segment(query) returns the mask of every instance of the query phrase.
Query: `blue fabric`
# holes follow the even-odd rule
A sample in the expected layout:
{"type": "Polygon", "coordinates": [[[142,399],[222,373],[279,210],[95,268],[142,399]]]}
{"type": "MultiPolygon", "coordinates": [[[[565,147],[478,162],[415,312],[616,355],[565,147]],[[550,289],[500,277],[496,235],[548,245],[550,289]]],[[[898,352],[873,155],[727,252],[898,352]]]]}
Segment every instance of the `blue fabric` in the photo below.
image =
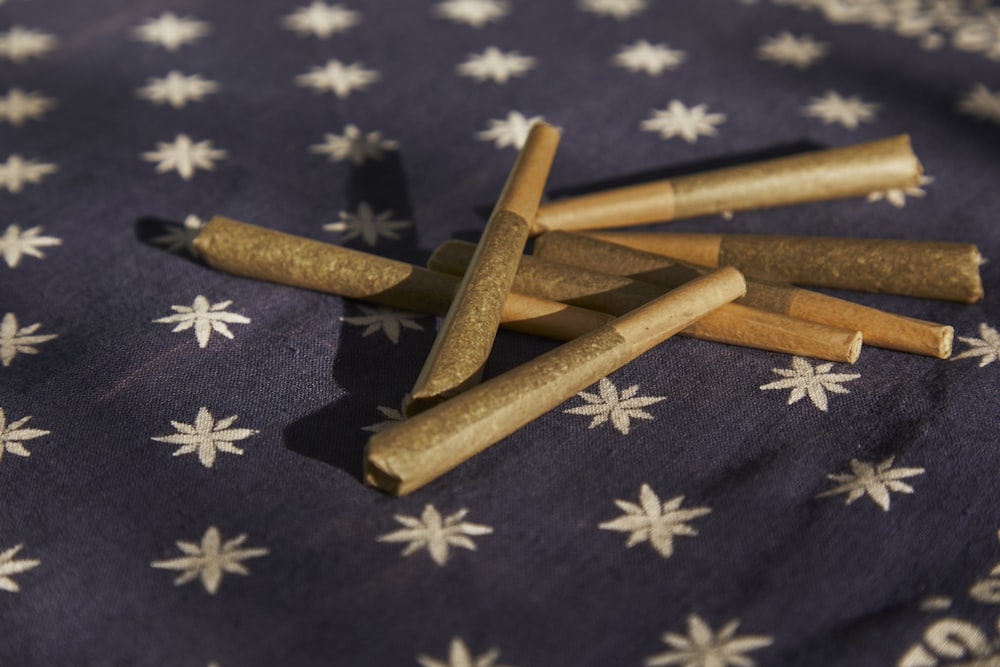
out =
{"type": "MultiPolygon", "coordinates": [[[[923,239],[974,242],[988,259],[1000,256],[998,10],[992,3],[800,1],[607,2],[537,1],[494,2],[500,13],[478,26],[446,16],[445,3],[380,0],[339,6],[357,14],[327,38],[285,24],[305,3],[188,0],[0,1],[0,187],[0,317],[20,345],[0,371],[0,545],[0,665],[111,665],[642,665],[945,665],[997,656],[998,534],[1000,279],[995,262],[982,265],[986,299],[974,305],[841,292],[837,296],[956,327],[955,358],[940,360],[867,347],[854,366],[806,360],[815,373],[841,376],[825,385],[826,410],[787,389],[763,389],[796,363],[784,355],[674,338],[413,495],[394,499],[361,485],[361,452],[373,426],[387,420],[416,379],[439,322],[426,316],[379,322],[352,300],[224,275],[167,250],[153,218],[176,221],[219,214],[420,264],[447,238],[476,239],[516,153],[479,135],[512,112],[544,118],[564,131],[548,189],[554,194],[813,147],[838,146],[906,132],[932,180],[900,204],[861,198],[674,222],[654,229],[923,239]],[[669,555],[645,533],[613,527],[627,508],[669,503],[680,496],[669,555]],[[673,101],[723,117],[689,141],[642,128],[673,101]],[[209,24],[210,32],[171,49],[137,38],[136,28],[167,13],[209,24]],[[144,156],[183,135],[226,153],[188,175],[144,156]],[[535,59],[520,75],[480,81],[455,69],[490,46],[535,59]],[[217,85],[177,108],[136,93],[173,70],[217,85]],[[351,126],[380,135],[382,159],[335,161],[319,147],[351,126]],[[333,59],[380,76],[341,95],[296,80],[333,59]],[[761,46],[784,31],[826,45],[804,68],[761,57],[761,46]],[[612,60],[640,39],[684,53],[681,61],[655,75],[612,60]],[[873,470],[889,459],[885,508],[869,493],[831,492],[861,463],[873,470]],[[337,223],[363,203],[399,225],[372,245],[337,223]],[[429,525],[434,513],[454,521],[443,562],[398,531],[429,525]],[[173,332],[201,296],[206,307],[235,315],[201,345],[193,327],[173,332]],[[838,123],[803,111],[830,91],[874,106],[838,123]],[[56,102],[14,124],[13,88],[56,102]],[[57,167],[15,187],[11,156],[57,167]],[[197,428],[229,435],[208,441],[216,456],[181,451],[197,428]],[[57,38],[51,49],[14,43],[15,25],[57,38]],[[221,551],[227,571],[179,562],[221,551]],[[620,406],[617,422],[596,408],[611,393],[620,406]]],[[[502,331],[486,372],[493,376],[556,345],[550,341],[502,331]]]]}

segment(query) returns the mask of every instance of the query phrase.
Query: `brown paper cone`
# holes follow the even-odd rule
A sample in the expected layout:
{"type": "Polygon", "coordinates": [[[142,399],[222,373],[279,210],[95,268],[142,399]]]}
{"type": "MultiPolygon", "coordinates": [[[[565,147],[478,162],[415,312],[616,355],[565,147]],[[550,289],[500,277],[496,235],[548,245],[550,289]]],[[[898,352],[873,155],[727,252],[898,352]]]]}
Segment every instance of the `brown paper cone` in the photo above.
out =
{"type": "MultiPolygon", "coordinates": [[[[943,358],[947,358],[952,351],[953,327],[893,314],[812,291],[750,278],[747,282],[747,295],[739,300],[739,304],[841,328],[861,331],[866,345],[943,358]]],[[[621,275],[670,289],[712,269],[642,250],[608,242],[595,237],[558,231],[544,234],[535,240],[534,256],[541,259],[568,264],[595,271],[621,275]]]]}
{"type": "MultiPolygon", "coordinates": [[[[727,304],[680,333],[685,336],[765,350],[842,362],[855,363],[861,351],[862,335],[855,329],[843,329],[736,304],[727,304]]],[[[512,288],[516,291],[593,310],[621,315],[663,294],[666,288],[625,277],[596,272],[560,263],[551,262],[529,256],[522,256],[512,288]]],[[[473,249],[471,244],[459,241],[448,241],[437,248],[428,263],[433,270],[460,275],[470,259],[473,249]]],[[[688,279],[697,277],[689,272],[688,279]]]]}
{"type": "MultiPolygon", "coordinates": [[[[211,219],[199,233],[194,242],[202,257],[213,268],[233,274],[362,300],[412,311],[439,314],[447,312],[459,283],[459,278],[383,257],[216,216],[211,219]]],[[[513,330],[560,340],[570,340],[609,321],[611,316],[533,297],[512,293],[506,299],[500,325],[513,330]]]]}
{"type": "Polygon", "coordinates": [[[595,232],[587,235],[624,245],[711,267],[726,265],[736,266],[750,276],[808,286],[839,288],[971,303],[983,298],[983,290],[979,270],[983,258],[974,244],[946,242],[847,238],[810,236],[774,236],[770,235],[595,232]]]}
{"type": "Polygon", "coordinates": [[[742,295],[745,286],[741,275],[733,269],[724,269],[698,279],[596,330],[494,378],[371,437],[365,451],[365,482],[394,495],[407,494],[429,482],[551,409],[715,308],[742,295]]]}
{"type": "Polygon", "coordinates": [[[536,123],[531,130],[482,235],[469,268],[462,281],[421,372],[404,407],[406,414],[411,415],[458,394],[478,382],[494,341],[504,303],[511,286],[518,258],[523,252],[559,139],[559,131],[551,125],[536,123]]]}
{"type": "Polygon", "coordinates": [[[629,226],[746,209],[761,208],[864,195],[877,190],[912,187],[918,184],[922,169],[911,148],[908,135],[901,135],[860,144],[805,153],[590,194],[547,203],[540,208],[533,229],[534,234],[549,230],[580,230],[629,226]]]}

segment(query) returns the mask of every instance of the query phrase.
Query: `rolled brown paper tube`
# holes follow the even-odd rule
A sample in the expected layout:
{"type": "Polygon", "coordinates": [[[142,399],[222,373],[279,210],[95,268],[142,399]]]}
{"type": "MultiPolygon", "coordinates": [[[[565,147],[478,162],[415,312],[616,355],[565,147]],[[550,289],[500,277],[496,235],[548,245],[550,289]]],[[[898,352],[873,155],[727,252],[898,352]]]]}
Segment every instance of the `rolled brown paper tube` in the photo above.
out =
{"type": "Polygon", "coordinates": [[[544,123],[534,123],[479,241],[474,255],[442,324],[428,357],[404,406],[406,414],[411,415],[449,398],[477,383],[493,345],[506,296],[510,290],[519,257],[523,252],[559,140],[559,129],[544,123]]]}
{"type": "Polygon", "coordinates": [[[971,303],[983,298],[983,290],[979,269],[983,259],[974,244],[949,242],[802,236],[719,234],[588,232],[589,236],[711,267],[729,265],[736,266],[750,276],[808,286],[839,288],[971,303]]]}
{"type": "MultiPolygon", "coordinates": [[[[746,295],[736,303],[836,327],[860,330],[867,345],[947,359],[952,349],[953,327],[897,315],[805,289],[748,278],[746,295]]],[[[568,264],[595,271],[620,275],[669,288],[674,287],[711,270],[706,267],[579,234],[557,231],[544,234],[535,240],[533,255],[541,259],[568,264]]]]}
{"type": "Polygon", "coordinates": [[[548,230],[579,230],[629,226],[745,209],[763,208],[863,195],[879,190],[910,187],[918,184],[922,169],[906,134],[864,143],[810,152],[589,194],[550,202],[540,207],[533,229],[536,234],[548,230]]]}
{"type": "Polygon", "coordinates": [[[737,270],[727,268],[699,278],[600,328],[474,387],[447,401],[372,436],[365,447],[365,483],[396,495],[407,494],[429,482],[548,411],[709,312],[743,294],[745,282],[737,270]]]}
{"type": "MultiPolygon", "coordinates": [[[[842,362],[854,363],[860,354],[863,335],[856,330],[833,327],[733,303],[725,305],[679,333],[696,338],[765,350],[842,362]]],[[[599,311],[620,315],[662,295],[667,288],[621,276],[602,273],[528,256],[522,256],[513,285],[514,291],[599,311]]],[[[437,248],[428,263],[433,270],[459,275],[467,265],[473,251],[472,244],[460,241],[448,241],[437,248]]]]}
{"type": "MultiPolygon", "coordinates": [[[[238,275],[343,296],[414,311],[441,314],[447,312],[460,279],[387,258],[269,229],[215,215],[200,231],[194,242],[202,257],[212,268],[238,275]]],[[[505,302],[500,322],[505,328],[560,340],[570,340],[609,321],[610,315],[528,296],[512,293],[505,302]]]]}

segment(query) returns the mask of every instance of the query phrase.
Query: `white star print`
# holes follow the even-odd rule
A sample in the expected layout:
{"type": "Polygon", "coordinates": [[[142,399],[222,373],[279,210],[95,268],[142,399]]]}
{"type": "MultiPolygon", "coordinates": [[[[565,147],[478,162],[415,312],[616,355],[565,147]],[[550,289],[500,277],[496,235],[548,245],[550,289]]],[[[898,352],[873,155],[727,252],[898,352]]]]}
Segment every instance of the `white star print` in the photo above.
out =
{"type": "Polygon", "coordinates": [[[342,99],[348,97],[352,91],[365,89],[368,85],[379,80],[380,75],[377,71],[365,69],[362,63],[358,62],[347,65],[338,60],[329,60],[323,67],[313,67],[309,73],[296,76],[295,81],[298,86],[310,87],[317,92],[333,92],[337,97],[342,99]]]}
{"type": "Polygon", "coordinates": [[[55,173],[58,169],[57,165],[52,163],[41,163],[32,159],[26,160],[19,155],[11,154],[4,164],[0,164],[0,187],[5,187],[10,192],[15,194],[21,191],[25,184],[39,184],[47,174],[55,173]]]}
{"type": "Polygon", "coordinates": [[[434,15],[459,23],[464,23],[479,28],[490,22],[498,21],[508,14],[510,6],[506,0],[447,0],[434,5],[434,15]]]}
{"type": "Polygon", "coordinates": [[[345,32],[361,22],[361,13],[350,9],[341,4],[328,5],[324,2],[316,1],[307,6],[303,6],[283,18],[282,23],[286,28],[296,31],[302,36],[315,36],[321,39],[326,39],[336,33],[345,32]]]}
{"type": "Polygon", "coordinates": [[[0,407],[0,459],[1,461],[5,452],[22,457],[30,457],[30,452],[24,447],[24,442],[50,434],[49,430],[22,428],[32,417],[28,416],[12,422],[8,423],[4,408],[0,407]]]}
{"type": "Polygon", "coordinates": [[[381,415],[385,418],[383,421],[363,427],[361,430],[374,433],[380,432],[388,428],[405,420],[406,418],[401,409],[394,408],[386,406],[377,406],[376,408],[381,415]]]}
{"type": "Polygon", "coordinates": [[[476,546],[471,537],[493,533],[492,527],[461,521],[468,513],[468,509],[462,509],[444,518],[431,504],[427,504],[420,518],[406,515],[394,515],[394,519],[405,527],[379,537],[378,542],[409,542],[401,555],[405,557],[426,548],[433,561],[440,566],[445,564],[449,556],[450,547],[458,547],[475,551],[476,546]]]}
{"type": "Polygon", "coordinates": [[[850,461],[851,473],[827,475],[828,479],[840,483],[835,487],[820,493],[816,497],[826,497],[841,494],[847,494],[845,505],[848,505],[866,495],[887,513],[890,507],[890,491],[912,494],[914,490],[910,485],[899,480],[925,473],[924,468],[891,468],[895,457],[890,457],[876,465],[854,459],[850,461]]]}
{"type": "Polygon", "coordinates": [[[971,115],[980,119],[1000,123],[1000,91],[992,92],[982,84],[977,84],[960,98],[957,108],[960,112],[971,115]]]}
{"type": "Polygon", "coordinates": [[[536,122],[544,119],[540,116],[527,118],[518,111],[510,111],[504,120],[492,119],[488,121],[489,126],[487,130],[481,131],[476,134],[477,139],[485,141],[494,141],[496,148],[501,148],[512,146],[518,149],[522,148],[526,140],[531,127],[536,122]]]}
{"type": "Polygon", "coordinates": [[[6,95],[0,98],[0,121],[6,121],[15,126],[20,126],[27,120],[39,120],[45,112],[56,107],[57,103],[54,99],[46,97],[36,91],[26,92],[19,88],[15,87],[9,90],[6,95]]]}
{"type": "Polygon", "coordinates": [[[417,655],[417,662],[423,667],[505,667],[496,663],[500,652],[494,648],[474,657],[462,639],[456,636],[450,641],[448,661],[439,660],[423,654],[417,655]]]}
{"type": "Polygon", "coordinates": [[[359,305],[358,307],[364,315],[353,317],[342,317],[341,320],[350,324],[363,326],[367,327],[362,334],[362,338],[379,331],[384,331],[388,339],[394,344],[398,343],[401,328],[407,328],[413,330],[424,330],[414,319],[422,316],[418,314],[380,306],[371,306],[359,305]]]}
{"type": "Polygon", "coordinates": [[[328,155],[335,163],[349,158],[354,165],[361,165],[367,160],[382,160],[385,151],[398,149],[398,141],[383,139],[380,132],[370,132],[364,135],[361,130],[352,124],[348,124],[345,128],[343,136],[328,133],[324,135],[324,143],[311,146],[309,152],[328,155]]]}
{"type": "Polygon", "coordinates": [[[674,553],[673,538],[678,535],[693,536],[698,534],[696,530],[687,524],[690,520],[712,512],[709,507],[680,508],[684,496],[677,496],[661,505],[660,498],[645,482],[640,489],[639,504],[615,499],[615,503],[625,514],[613,520],[598,524],[600,529],[631,533],[625,547],[630,548],[638,544],[648,541],[657,553],[667,559],[674,553]]]}
{"type": "Polygon", "coordinates": [[[643,665],[647,667],[658,667],[670,665],[681,665],[687,667],[754,667],[756,662],[743,654],[748,652],[769,646],[774,642],[771,636],[734,636],[740,622],[736,620],[728,622],[716,634],[707,623],[696,614],[688,616],[688,636],[667,632],[662,635],[662,641],[670,646],[672,650],[645,658],[643,665]]]}
{"type": "Polygon", "coordinates": [[[825,124],[837,123],[848,129],[856,129],[861,122],[871,122],[875,120],[878,104],[865,102],[859,96],[853,96],[846,98],[834,91],[828,91],[821,97],[811,98],[810,103],[801,109],[804,116],[820,118],[825,124]]]}
{"type": "Polygon", "coordinates": [[[0,254],[10,268],[16,268],[20,261],[21,257],[25,255],[43,259],[44,255],[38,248],[43,247],[60,245],[62,241],[55,237],[39,236],[43,227],[37,226],[26,230],[22,233],[19,225],[13,224],[8,226],[0,240],[0,254]]]}
{"type": "Polygon", "coordinates": [[[149,239],[151,242],[163,246],[167,252],[185,252],[196,259],[201,255],[194,244],[194,240],[200,231],[204,224],[197,215],[187,215],[182,225],[173,224],[165,226],[163,235],[149,239]]]}
{"type": "Polygon", "coordinates": [[[588,428],[594,428],[609,421],[615,429],[624,434],[628,434],[630,429],[630,419],[643,419],[652,420],[654,416],[640,408],[665,400],[665,397],[652,397],[636,396],[639,388],[638,384],[630,386],[619,394],[614,384],[607,378],[602,378],[599,384],[599,394],[579,391],[578,396],[586,401],[585,405],[566,410],[564,413],[594,416],[588,428]]]}
{"type": "Polygon", "coordinates": [[[136,94],[140,97],[159,105],[166,103],[175,108],[183,108],[189,102],[201,101],[205,96],[218,90],[218,86],[216,82],[204,79],[198,74],[187,76],[178,71],[172,71],[162,78],[150,78],[145,87],[136,90],[136,94]]]}
{"type": "Polygon", "coordinates": [[[141,154],[142,159],[149,162],[158,162],[155,172],[160,173],[175,171],[186,181],[192,179],[197,169],[201,169],[210,171],[214,169],[214,162],[227,157],[227,151],[214,148],[210,140],[195,142],[186,134],[177,134],[173,142],[157,142],[157,150],[141,154]]]}
{"type": "Polygon", "coordinates": [[[806,70],[828,52],[828,45],[815,41],[809,34],[798,38],[787,31],[783,31],[776,36],[764,38],[756,53],[759,59],[770,61],[783,66],[787,65],[800,70],[806,70]]]}
{"type": "Polygon", "coordinates": [[[179,541],[175,544],[185,555],[174,559],[152,562],[151,567],[163,569],[181,570],[182,574],[175,579],[175,585],[180,586],[199,577],[207,593],[214,595],[220,587],[224,574],[233,574],[248,575],[249,571],[240,561],[267,555],[269,551],[265,548],[238,548],[247,540],[247,534],[242,534],[223,543],[219,530],[214,526],[210,526],[202,538],[200,545],[192,542],[179,541]]]}
{"type": "Polygon", "coordinates": [[[179,17],[169,11],[154,19],[148,19],[141,25],[133,29],[133,36],[138,40],[154,45],[159,45],[169,51],[174,51],[206,35],[211,31],[208,23],[197,20],[191,17],[179,17]]]}
{"type": "Polygon", "coordinates": [[[370,246],[375,247],[380,237],[398,241],[400,237],[395,231],[411,227],[410,221],[404,220],[392,220],[393,211],[389,210],[376,214],[368,203],[361,201],[356,214],[345,211],[340,212],[341,221],[323,225],[322,230],[343,233],[342,241],[346,242],[360,237],[370,246]]]}
{"type": "Polygon", "coordinates": [[[951,361],[962,359],[980,357],[979,368],[984,367],[1000,359],[1000,332],[984,322],[979,325],[980,338],[968,337],[959,337],[960,341],[966,343],[970,348],[953,357],[951,361]]]}
{"type": "Polygon", "coordinates": [[[918,185],[905,188],[895,188],[884,190],[875,191],[868,194],[867,199],[868,203],[884,200],[897,208],[904,208],[907,196],[921,198],[925,196],[926,192],[922,186],[931,184],[935,179],[931,176],[921,174],[918,185]]]}
{"type": "Polygon", "coordinates": [[[0,59],[6,59],[18,64],[33,57],[39,57],[56,48],[58,40],[52,35],[32,29],[27,29],[14,25],[6,32],[0,32],[0,59]]]}
{"type": "Polygon", "coordinates": [[[759,387],[763,390],[792,389],[788,401],[790,405],[808,396],[814,406],[823,411],[828,411],[827,392],[843,394],[850,392],[839,383],[856,380],[861,374],[833,374],[828,372],[833,368],[833,363],[823,363],[814,367],[807,359],[795,356],[792,360],[792,369],[772,369],[773,372],[786,378],[772,382],[759,387]]]}
{"type": "Polygon", "coordinates": [[[578,5],[581,10],[603,16],[609,16],[619,20],[624,20],[640,13],[646,9],[647,5],[647,0],[578,0],[578,5]]]}
{"type": "Polygon", "coordinates": [[[482,54],[471,54],[466,61],[458,65],[456,69],[461,75],[470,77],[479,82],[490,80],[500,84],[506,83],[513,77],[522,76],[536,65],[536,59],[528,56],[522,56],[517,51],[503,52],[496,47],[490,46],[482,54]]]}
{"type": "Polygon", "coordinates": [[[624,47],[613,57],[612,62],[633,72],[645,72],[656,77],[666,70],[674,70],[684,62],[686,56],[684,51],[671,49],[665,44],[652,44],[645,40],[639,40],[633,44],[624,47]]]}
{"type": "Polygon", "coordinates": [[[690,108],[676,99],[671,101],[666,110],[653,110],[653,116],[640,124],[641,129],[652,132],[658,132],[663,139],[668,139],[678,135],[689,143],[695,143],[700,136],[714,136],[718,133],[715,126],[725,121],[726,115],[718,113],[706,113],[706,104],[700,104],[690,108]]]}
{"type": "Polygon", "coordinates": [[[40,565],[41,561],[37,559],[14,559],[23,548],[24,544],[19,544],[0,553],[0,589],[9,592],[16,593],[20,591],[19,584],[13,579],[13,575],[19,574],[27,571],[40,565]]]}
{"type": "Polygon", "coordinates": [[[248,438],[257,433],[255,429],[243,428],[229,428],[239,417],[235,415],[216,421],[207,407],[200,407],[193,424],[188,424],[172,420],[171,422],[177,433],[169,435],[152,437],[154,441],[181,445],[173,454],[173,457],[197,452],[200,463],[207,468],[211,468],[215,463],[217,452],[222,452],[239,455],[243,454],[244,450],[234,445],[234,441],[248,438]]]}
{"type": "Polygon", "coordinates": [[[152,320],[156,323],[178,323],[172,332],[180,332],[193,328],[200,348],[205,348],[209,341],[213,330],[232,340],[234,336],[228,327],[226,323],[237,323],[246,324],[252,321],[248,318],[239,314],[225,311],[233,301],[227,301],[211,304],[206,297],[197,294],[192,306],[172,305],[172,309],[176,314],[152,320]]]}
{"type": "Polygon", "coordinates": [[[48,334],[36,335],[35,333],[41,326],[40,322],[21,328],[14,313],[8,312],[0,322],[0,362],[5,367],[9,366],[17,354],[37,354],[38,350],[34,346],[53,339],[57,338],[57,334],[48,334]]]}

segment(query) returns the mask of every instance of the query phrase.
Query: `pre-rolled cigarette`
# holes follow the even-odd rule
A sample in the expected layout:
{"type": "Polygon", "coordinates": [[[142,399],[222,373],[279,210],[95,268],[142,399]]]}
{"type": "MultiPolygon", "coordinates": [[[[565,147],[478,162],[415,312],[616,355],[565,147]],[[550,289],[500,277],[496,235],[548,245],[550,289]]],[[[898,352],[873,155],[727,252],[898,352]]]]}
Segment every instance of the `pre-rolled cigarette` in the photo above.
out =
{"type": "Polygon", "coordinates": [[[742,276],[735,269],[723,269],[697,279],[598,329],[487,381],[371,437],[366,446],[364,475],[366,483],[394,495],[407,494],[445,473],[477,453],[552,409],[575,394],[711,311],[743,294],[745,286],[742,276]]]}
{"type": "Polygon", "coordinates": [[[879,190],[910,187],[918,184],[922,170],[906,134],[864,143],[804,153],[776,159],[761,161],[549,202],[540,208],[533,229],[536,234],[548,230],[579,230],[628,226],[745,209],[763,208],[863,195],[879,190]]]}
{"type": "MultiPolygon", "coordinates": [[[[685,336],[765,350],[842,362],[854,363],[860,354],[863,335],[855,329],[843,329],[733,303],[724,306],[679,333],[685,336]]],[[[621,276],[597,272],[561,263],[552,262],[530,256],[522,256],[513,285],[515,291],[619,316],[662,295],[667,288],[621,276]]],[[[433,270],[459,275],[467,265],[473,251],[472,244],[460,241],[448,241],[437,248],[428,263],[433,270]]]]}
{"type": "Polygon", "coordinates": [[[447,313],[426,361],[404,406],[405,413],[411,415],[458,394],[478,382],[494,341],[506,297],[510,290],[519,257],[523,252],[559,140],[559,129],[544,123],[536,123],[532,127],[480,239],[475,254],[447,313]]]}
{"type": "Polygon", "coordinates": [[[739,268],[749,276],[809,286],[828,287],[972,303],[982,298],[983,290],[979,269],[982,258],[976,245],[966,243],[908,240],[738,234],[698,234],[651,232],[587,232],[589,236],[711,267],[730,265],[739,268]]]}
{"type": "MultiPolygon", "coordinates": [[[[746,295],[736,303],[836,327],[860,330],[867,345],[947,359],[952,349],[953,327],[941,324],[897,315],[805,289],[748,278],[746,295]]],[[[711,270],[707,267],[678,260],[669,257],[579,234],[557,231],[544,234],[535,240],[534,256],[545,260],[573,265],[595,271],[619,275],[669,288],[677,286],[711,270]]]]}
{"type": "MultiPolygon", "coordinates": [[[[222,217],[216,215],[199,232],[194,242],[202,258],[213,268],[233,274],[352,298],[413,311],[440,314],[447,312],[461,279],[402,262],[222,217]]],[[[511,292],[506,299],[500,325],[513,330],[560,340],[570,340],[609,321],[610,315],[511,292]]]]}

